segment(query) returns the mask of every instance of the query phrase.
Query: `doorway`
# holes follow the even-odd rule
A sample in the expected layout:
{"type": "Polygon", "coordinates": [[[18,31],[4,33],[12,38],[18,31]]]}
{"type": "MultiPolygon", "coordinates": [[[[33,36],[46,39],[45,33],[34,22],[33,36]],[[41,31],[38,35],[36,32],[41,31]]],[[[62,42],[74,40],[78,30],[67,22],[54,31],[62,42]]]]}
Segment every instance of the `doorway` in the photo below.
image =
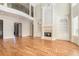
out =
{"type": "Polygon", "coordinates": [[[14,23],[14,36],[17,37],[22,37],[22,23],[14,23]]]}
{"type": "Polygon", "coordinates": [[[30,33],[32,38],[33,36],[33,30],[34,32],[33,28],[34,30],[33,26],[33,22],[32,21],[30,28],[30,33]]]}
{"type": "Polygon", "coordinates": [[[3,20],[0,20],[0,39],[3,38],[3,20]]]}

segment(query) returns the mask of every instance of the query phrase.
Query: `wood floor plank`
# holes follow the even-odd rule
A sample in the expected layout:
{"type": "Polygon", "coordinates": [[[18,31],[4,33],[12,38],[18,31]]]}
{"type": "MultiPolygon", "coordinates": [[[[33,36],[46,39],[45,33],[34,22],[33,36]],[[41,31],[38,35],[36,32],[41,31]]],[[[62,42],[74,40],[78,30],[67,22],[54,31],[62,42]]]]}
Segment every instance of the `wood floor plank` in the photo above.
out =
{"type": "Polygon", "coordinates": [[[40,38],[25,37],[23,38],[9,39],[4,39],[6,40],[0,39],[0,56],[68,56],[72,55],[70,56],[75,55],[79,55],[79,46],[71,42],[62,40],[53,40],[55,41],[51,40],[44,40],[40,38]]]}

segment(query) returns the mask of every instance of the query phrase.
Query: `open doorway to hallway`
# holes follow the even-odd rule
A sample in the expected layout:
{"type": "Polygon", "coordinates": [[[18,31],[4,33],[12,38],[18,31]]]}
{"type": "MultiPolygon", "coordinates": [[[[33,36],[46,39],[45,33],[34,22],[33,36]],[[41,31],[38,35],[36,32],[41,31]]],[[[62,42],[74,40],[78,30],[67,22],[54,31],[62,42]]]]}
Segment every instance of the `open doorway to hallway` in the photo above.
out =
{"type": "Polygon", "coordinates": [[[0,38],[3,38],[3,20],[0,20],[0,38]]]}
{"type": "Polygon", "coordinates": [[[14,36],[17,37],[22,37],[22,23],[14,23],[14,36]]]}

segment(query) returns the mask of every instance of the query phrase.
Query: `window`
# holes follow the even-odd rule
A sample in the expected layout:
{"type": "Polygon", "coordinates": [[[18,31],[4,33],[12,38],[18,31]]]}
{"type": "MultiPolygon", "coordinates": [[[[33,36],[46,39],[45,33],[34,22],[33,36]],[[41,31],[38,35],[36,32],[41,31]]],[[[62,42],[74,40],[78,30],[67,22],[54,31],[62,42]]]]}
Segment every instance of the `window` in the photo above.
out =
{"type": "Polygon", "coordinates": [[[73,18],[72,21],[72,35],[74,36],[78,36],[79,35],[78,26],[78,16],[77,16],[73,18]]]}

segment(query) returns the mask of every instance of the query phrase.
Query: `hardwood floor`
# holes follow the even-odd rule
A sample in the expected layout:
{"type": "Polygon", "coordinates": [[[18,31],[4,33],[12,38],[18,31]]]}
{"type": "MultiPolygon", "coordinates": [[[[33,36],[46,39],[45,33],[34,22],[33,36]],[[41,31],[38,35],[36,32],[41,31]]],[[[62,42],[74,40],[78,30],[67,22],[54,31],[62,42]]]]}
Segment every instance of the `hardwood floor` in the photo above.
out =
{"type": "Polygon", "coordinates": [[[60,40],[53,40],[55,41],[49,40],[45,40],[38,38],[26,37],[24,38],[20,38],[12,39],[8,39],[4,40],[0,39],[0,55],[3,56],[63,56],[63,55],[67,56],[72,55],[70,56],[75,55],[79,55],[79,46],[71,42],[60,40]]]}

